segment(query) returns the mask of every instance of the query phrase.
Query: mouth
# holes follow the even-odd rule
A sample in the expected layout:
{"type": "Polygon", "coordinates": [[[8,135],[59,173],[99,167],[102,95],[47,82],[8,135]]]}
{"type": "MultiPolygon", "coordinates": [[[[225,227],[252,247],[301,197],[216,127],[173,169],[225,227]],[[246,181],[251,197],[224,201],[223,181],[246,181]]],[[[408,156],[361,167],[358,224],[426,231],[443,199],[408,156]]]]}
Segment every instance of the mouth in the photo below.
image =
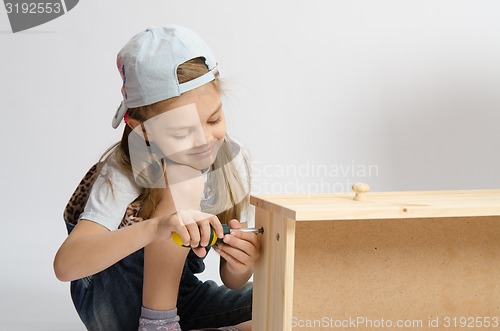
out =
{"type": "Polygon", "coordinates": [[[195,157],[203,158],[208,157],[212,155],[212,148],[210,145],[209,147],[203,150],[202,150],[198,152],[188,154],[195,157]]]}

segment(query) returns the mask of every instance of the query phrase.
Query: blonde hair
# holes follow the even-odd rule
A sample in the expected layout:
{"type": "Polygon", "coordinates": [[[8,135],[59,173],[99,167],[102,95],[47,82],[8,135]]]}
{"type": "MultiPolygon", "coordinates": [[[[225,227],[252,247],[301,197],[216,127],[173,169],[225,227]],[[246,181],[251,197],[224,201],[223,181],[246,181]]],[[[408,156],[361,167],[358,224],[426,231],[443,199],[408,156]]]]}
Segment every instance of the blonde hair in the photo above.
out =
{"type": "MultiPolygon", "coordinates": [[[[220,148],[207,176],[207,183],[210,183],[212,205],[205,212],[212,214],[216,213],[221,223],[226,224],[232,219],[241,219],[243,212],[249,211],[250,169],[248,153],[226,134],[225,141],[220,148]],[[239,164],[233,161],[235,155],[232,146],[238,146],[239,155],[243,161],[239,164]]],[[[99,164],[98,173],[109,157],[114,157],[118,160],[121,167],[133,176],[128,143],[128,139],[132,129],[126,124],[121,140],[109,148],[101,157],[99,164]]],[[[177,70],[178,81],[182,83],[192,80],[206,73],[208,69],[203,58],[196,58],[181,64],[177,70]]],[[[159,188],[144,188],[138,199],[142,203],[138,216],[144,219],[150,218],[159,201],[159,188]]],[[[159,114],[158,105],[159,103],[128,109],[129,118],[143,122],[159,114]]],[[[220,81],[217,79],[211,83],[221,93],[220,81]]],[[[164,162],[160,166],[165,167],[164,162]]]]}

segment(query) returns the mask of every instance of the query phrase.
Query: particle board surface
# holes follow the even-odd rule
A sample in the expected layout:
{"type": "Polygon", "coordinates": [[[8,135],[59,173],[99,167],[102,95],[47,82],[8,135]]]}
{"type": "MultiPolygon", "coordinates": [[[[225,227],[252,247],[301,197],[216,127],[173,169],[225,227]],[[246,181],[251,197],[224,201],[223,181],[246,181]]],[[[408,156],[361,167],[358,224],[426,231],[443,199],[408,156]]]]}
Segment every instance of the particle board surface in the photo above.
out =
{"type": "MultiPolygon", "coordinates": [[[[315,221],[296,223],[293,283],[293,317],[299,320],[321,320],[324,316],[338,321],[361,317],[377,320],[417,320],[426,325],[431,318],[450,316],[500,316],[500,255],[500,217],[491,217],[419,219],[391,220],[366,220],[362,222],[338,221],[332,223],[315,221]]],[[[363,323],[357,329],[369,329],[363,323]]]]}

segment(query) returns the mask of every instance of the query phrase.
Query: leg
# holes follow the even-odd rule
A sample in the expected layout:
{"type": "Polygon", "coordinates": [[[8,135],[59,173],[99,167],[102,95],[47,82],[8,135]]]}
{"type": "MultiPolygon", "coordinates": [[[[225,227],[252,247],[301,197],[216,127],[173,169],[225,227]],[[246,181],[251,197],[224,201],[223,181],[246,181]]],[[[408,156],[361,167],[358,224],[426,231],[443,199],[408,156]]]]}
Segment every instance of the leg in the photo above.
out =
{"type": "Polygon", "coordinates": [[[107,331],[111,330],[136,331],[141,310],[143,275],[142,277],[143,254],[143,249],[132,254],[103,271],[95,275],[71,282],[71,295],[76,309],[87,330],[92,331],[107,331]]]}
{"type": "Polygon", "coordinates": [[[143,299],[141,316],[139,322],[139,331],[157,330],[159,328],[169,331],[181,331],[176,306],[178,294],[178,290],[188,250],[176,245],[170,240],[158,240],[145,247],[144,252],[144,276],[143,299]]]}
{"type": "MultiPolygon", "coordinates": [[[[215,282],[211,281],[202,282],[198,281],[189,283],[183,283],[179,290],[178,308],[178,312],[181,318],[181,325],[183,330],[199,329],[204,328],[214,328],[234,325],[251,320],[252,312],[252,284],[250,283],[239,289],[231,290],[223,286],[218,286],[215,282]]],[[[243,330],[248,327],[248,324],[241,324],[243,330]]]]}
{"type": "MultiPolygon", "coordinates": [[[[142,311],[139,323],[139,331],[145,331],[163,329],[170,331],[180,331],[179,319],[176,307],[179,287],[186,258],[188,253],[187,249],[176,245],[172,240],[157,240],[144,247],[144,274],[142,311]]],[[[176,211],[172,198],[170,189],[166,188],[161,191],[161,199],[150,217],[169,215],[176,211]]]]}
{"type": "MultiPolygon", "coordinates": [[[[100,273],[75,281],[71,283],[71,293],[75,307],[82,321],[89,331],[107,331],[111,330],[130,331],[137,331],[143,302],[143,276],[144,250],[140,250],[118,262],[100,273]]],[[[160,310],[168,310],[167,306],[156,306],[159,304],[171,302],[172,292],[163,298],[152,295],[149,302],[153,302],[151,309],[160,310]]],[[[178,285],[175,285],[174,299],[177,300],[178,285]]],[[[159,285],[163,293],[169,286],[159,285]]],[[[185,261],[182,261],[181,271],[179,273],[179,279],[185,261]]]]}
{"type": "Polygon", "coordinates": [[[252,329],[252,325],[251,321],[248,321],[241,323],[235,326],[238,328],[242,331],[251,331],[252,329]]]}
{"type": "Polygon", "coordinates": [[[144,252],[144,277],[143,300],[143,306],[149,309],[158,310],[168,310],[175,309],[177,300],[178,290],[184,264],[188,251],[187,249],[176,245],[173,241],[169,240],[162,241],[158,240],[145,247],[144,252]]]}

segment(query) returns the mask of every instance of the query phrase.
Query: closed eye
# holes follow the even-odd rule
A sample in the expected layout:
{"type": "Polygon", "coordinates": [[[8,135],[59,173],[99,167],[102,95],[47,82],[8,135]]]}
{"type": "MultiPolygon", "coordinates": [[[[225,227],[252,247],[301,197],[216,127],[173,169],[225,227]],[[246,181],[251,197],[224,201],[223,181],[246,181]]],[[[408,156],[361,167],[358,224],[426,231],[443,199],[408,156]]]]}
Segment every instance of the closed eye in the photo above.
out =
{"type": "Polygon", "coordinates": [[[179,140],[187,138],[191,133],[191,130],[189,129],[185,129],[183,130],[177,131],[177,132],[172,134],[172,137],[175,139],[179,140]]]}
{"type": "Polygon", "coordinates": [[[219,123],[220,121],[221,123],[222,117],[223,116],[219,116],[216,120],[210,121],[207,123],[210,125],[215,125],[219,123]]]}

